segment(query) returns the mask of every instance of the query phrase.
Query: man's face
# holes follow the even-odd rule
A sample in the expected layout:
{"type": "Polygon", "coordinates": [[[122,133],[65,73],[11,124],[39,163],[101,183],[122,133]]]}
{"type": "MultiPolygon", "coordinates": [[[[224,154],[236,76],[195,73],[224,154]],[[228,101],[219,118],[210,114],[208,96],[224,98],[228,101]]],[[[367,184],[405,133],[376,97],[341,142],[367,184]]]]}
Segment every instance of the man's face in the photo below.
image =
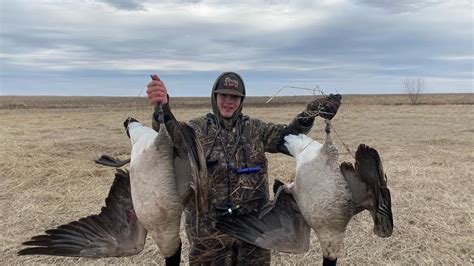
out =
{"type": "Polygon", "coordinates": [[[233,116],[233,115],[240,105],[241,101],[241,97],[236,95],[224,94],[220,94],[218,93],[216,98],[217,102],[217,105],[220,115],[225,118],[229,118],[233,116]]]}

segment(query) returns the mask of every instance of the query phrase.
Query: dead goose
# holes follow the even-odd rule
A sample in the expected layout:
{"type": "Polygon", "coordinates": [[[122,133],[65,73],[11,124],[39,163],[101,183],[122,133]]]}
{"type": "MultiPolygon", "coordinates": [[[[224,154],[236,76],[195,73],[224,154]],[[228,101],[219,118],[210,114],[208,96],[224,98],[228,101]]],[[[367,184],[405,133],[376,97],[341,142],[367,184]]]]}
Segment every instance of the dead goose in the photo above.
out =
{"type": "Polygon", "coordinates": [[[139,220],[148,231],[159,248],[162,255],[166,258],[173,256],[179,250],[181,241],[179,235],[181,216],[184,209],[183,203],[178,196],[174,167],[173,144],[164,124],[158,133],[149,127],[146,127],[135,121],[131,121],[127,126],[133,146],[131,151],[130,174],[131,195],[136,214],[139,220]]]}
{"type": "MultiPolygon", "coordinates": [[[[120,197],[126,198],[128,202],[121,200],[113,201],[113,211],[123,214],[124,209],[133,211],[134,219],[117,215],[111,217],[102,214],[84,218],[66,225],[60,226],[55,229],[46,231],[47,235],[36,236],[23,244],[37,246],[19,251],[18,255],[31,255],[35,254],[65,256],[94,257],[126,256],[140,252],[143,248],[147,228],[166,260],[166,264],[180,264],[181,242],[179,236],[179,230],[183,205],[191,194],[191,187],[195,191],[194,195],[208,195],[202,183],[196,182],[205,169],[204,161],[199,150],[200,146],[196,141],[192,130],[179,124],[170,111],[171,123],[177,130],[177,140],[172,142],[163,122],[158,133],[152,129],[144,126],[134,119],[127,119],[124,124],[133,145],[131,155],[131,177],[129,181],[127,172],[127,185],[126,190],[122,185],[120,197]],[[132,230],[134,225],[142,230],[132,230]],[[179,143],[175,147],[172,143],[179,143]],[[143,241],[139,243],[136,238],[143,241]]],[[[110,192],[115,191],[113,186],[110,192]]],[[[204,207],[201,212],[206,212],[204,207]]]]}
{"type": "MultiPolygon", "coordinates": [[[[186,202],[191,193],[191,185],[195,184],[192,179],[193,175],[190,172],[193,167],[190,162],[194,157],[183,158],[178,155],[188,154],[183,145],[175,147],[164,123],[160,121],[160,130],[157,132],[151,128],[144,126],[134,119],[130,119],[124,122],[133,145],[131,153],[130,169],[131,179],[131,193],[134,206],[138,219],[148,231],[159,248],[162,255],[166,258],[177,257],[181,247],[181,241],[179,237],[181,217],[186,202]]],[[[197,154],[198,159],[201,153],[199,143],[195,143],[194,134],[186,128],[183,127],[181,136],[191,143],[193,151],[197,154]]],[[[199,162],[193,161],[197,165],[204,166],[204,160],[199,162]]]]}
{"type": "Polygon", "coordinates": [[[359,145],[358,149],[355,155],[355,168],[349,163],[338,164],[338,151],[331,139],[329,132],[329,121],[327,121],[326,130],[326,142],[322,145],[304,135],[290,135],[285,138],[285,145],[296,160],[296,177],[293,183],[285,185],[279,181],[275,182],[274,190],[276,194],[272,204],[259,215],[252,215],[231,217],[221,221],[216,226],[222,230],[234,236],[263,248],[284,252],[295,253],[303,253],[309,249],[310,235],[310,227],[316,232],[321,246],[325,265],[335,264],[340,253],[346,228],[352,217],[363,210],[370,210],[374,223],[374,233],[380,237],[389,237],[393,230],[393,224],[390,193],[386,185],[386,179],[380,158],[376,150],[363,144],[359,145]]]}

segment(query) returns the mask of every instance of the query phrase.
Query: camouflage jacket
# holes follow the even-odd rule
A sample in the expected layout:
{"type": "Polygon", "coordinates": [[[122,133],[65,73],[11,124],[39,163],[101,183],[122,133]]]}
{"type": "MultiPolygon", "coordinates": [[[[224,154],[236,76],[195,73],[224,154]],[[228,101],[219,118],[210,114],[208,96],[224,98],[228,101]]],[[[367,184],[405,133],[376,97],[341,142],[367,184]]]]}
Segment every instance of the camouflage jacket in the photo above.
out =
{"type": "MultiPolygon", "coordinates": [[[[258,210],[269,201],[268,179],[267,172],[268,163],[264,152],[274,153],[279,152],[289,154],[284,145],[284,137],[289,134],[309,133],[315,118],[306,118],[304,112],[291,121],[289,125],[268,123],[241,115],[235,126],[229,130],[220,126],[214,115],[210,113],[192,120],[186,124],[193,128],[204,150],[207,160],[209,192],[209,217],[199,220],[199,235],[209,235],[214,231],[212,224],[220,215],[229,214],[229,207],[235,213],[242,214],[258,210]]],[[[188,236],[198,235],[198,232],[189,232],[193,230],[196,219],[194,202],[190,201],[186,207],[186,218],[188,227],[188,236]]],[[[173,129],[170,123],[165,124],[173,139],[173,129]]],[[[154,115],[153,126],[155,130],[159,130],[159,125],[154,115]]]]}

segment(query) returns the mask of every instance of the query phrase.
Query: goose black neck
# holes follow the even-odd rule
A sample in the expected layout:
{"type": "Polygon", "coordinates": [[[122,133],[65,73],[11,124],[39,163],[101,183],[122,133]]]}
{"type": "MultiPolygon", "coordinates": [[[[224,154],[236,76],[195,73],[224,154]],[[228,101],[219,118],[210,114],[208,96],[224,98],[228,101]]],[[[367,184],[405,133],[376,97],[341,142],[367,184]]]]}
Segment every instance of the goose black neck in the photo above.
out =
{"type": "Polygon", "coordinates": [[[324,257],[323,260],[323,266],[333,266],[337,265],[337,258],[333,260],[329,258],[324,257]]]}
{"type": "Polygon", "coordinates": [[[165,265],[168,266],[178,266],[180,265],[181,255],[182,248],[182,244],[181,241],[178,249],[175,254],[169,257],[165,258],[165,265]]]}

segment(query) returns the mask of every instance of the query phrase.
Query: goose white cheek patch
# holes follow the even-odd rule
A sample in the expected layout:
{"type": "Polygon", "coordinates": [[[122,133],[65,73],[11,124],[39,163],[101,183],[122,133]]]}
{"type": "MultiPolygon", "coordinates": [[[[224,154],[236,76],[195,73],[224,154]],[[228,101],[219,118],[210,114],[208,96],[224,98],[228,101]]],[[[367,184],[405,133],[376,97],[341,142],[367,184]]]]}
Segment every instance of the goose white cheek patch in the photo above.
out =
{"type": "Polygon", "coordinates": [[[316,154],[316,159],[319,155],[320,151],[323,145],[303,134],[298,135],[289,135],[284,138],[285,142],[284,144],[287,148],[291,155],[295,157],[298,163],[303,163],[314,159],[316,154]]]}

